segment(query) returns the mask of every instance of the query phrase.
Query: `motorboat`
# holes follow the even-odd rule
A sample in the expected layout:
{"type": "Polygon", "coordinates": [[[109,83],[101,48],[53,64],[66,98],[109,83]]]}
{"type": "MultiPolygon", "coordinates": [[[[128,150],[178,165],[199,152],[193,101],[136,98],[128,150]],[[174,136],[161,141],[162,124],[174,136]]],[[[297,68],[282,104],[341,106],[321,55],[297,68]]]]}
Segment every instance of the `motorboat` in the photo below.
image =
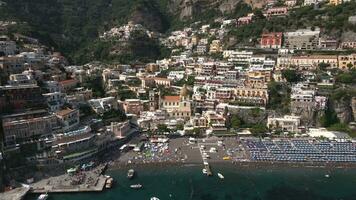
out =
{"type": "Polygon", "coordinates": [[[134,177],[135,171],[133,169],[129,169],[131,170],[128,170],[127,177],[128,179],[132,179],[134,177]]]}
{"type": "Polygon", "coordinates": [[[203,174],[207,174],[207,170],[204,168],[203,167],[202,172],[203,174]]]}
{"type": "Polygon", "coordinates": [[[131,187],[129,188],[136,189],[141,189],[143,186],[140,184],[134,184],[129,186],[131,187]]]}
{"type": "Polygon", "coordinates": [[[112,187],[114,180],[114,179],[110,177],[106,180],[105,187],[105,188],[110,189],[112,187]]]}
{"type": "Polygon", "coordinates": [[[38,198],[37,200],[46,200],[49,196],[47,193],[45,194],[41,194],[38,198]]]}
{"type": "Polygon", "coordinates": [[[221,173],[217,173],[217,174],[220,179],[224,179],[224,177],[221,173]]]}
{"type": "Polygon", "coordinates": [[[151,197],[150,200],[161,200],[159,198],[155,197],[151,197]]]}

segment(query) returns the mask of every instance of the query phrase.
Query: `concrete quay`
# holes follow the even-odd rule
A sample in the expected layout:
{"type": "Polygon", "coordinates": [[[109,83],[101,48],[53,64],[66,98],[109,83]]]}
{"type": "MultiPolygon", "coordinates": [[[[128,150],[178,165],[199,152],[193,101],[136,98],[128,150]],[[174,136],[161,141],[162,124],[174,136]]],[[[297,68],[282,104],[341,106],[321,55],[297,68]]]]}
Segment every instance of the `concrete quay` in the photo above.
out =
{"type": "Polygon", "coordinates": [[[90,171],[80,171],[73,175],[66,174],[54,177],[50,177],[50,178],[39,181],[30,185],[30,193],[61,193],[84,192],[102,192],[105,187],[107,177],[102,174],[104,168],[98,168],[94,169],[90,171]]]}
{"type": "Polygon", "coordinates": [[[31,189],[28,187],[21,187],[8,191],[9,192],[0,193],[0,200],[20,200],[24,199],[24,198],[29,191],[31,189]]]}

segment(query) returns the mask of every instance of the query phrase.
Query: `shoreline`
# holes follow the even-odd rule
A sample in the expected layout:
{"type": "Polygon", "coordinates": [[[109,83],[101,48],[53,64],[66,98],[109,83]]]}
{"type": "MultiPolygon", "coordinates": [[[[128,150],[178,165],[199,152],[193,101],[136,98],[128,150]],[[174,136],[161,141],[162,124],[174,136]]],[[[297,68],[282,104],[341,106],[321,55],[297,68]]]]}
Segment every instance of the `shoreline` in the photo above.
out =
{"type": "MultiPolygon", "coordinates": [[[[267,169],[274,168],[279,168],[308,169],[312,168],[319,169],[328,169],[332,170],[337,169],[356,169],[356,163],[297,163],[275,162],[256,162],[252,161],[236,162],[213,161],[208,163],[213,167],[216,166],[227,165],[233,167],[241,168],[258,169],[269,168],[267,169]]],[[[162,167],[174,167],[181,166],[185,167],[194,166],[199,166],[203,167],[203,163],[199,162],[180,162],[167,161],[163,162],[131,163],[132,164],[125,163],[113,164],[109,164],[107,170],[108,172],[117,170],[122,169],[136,168],[155,167],[159,168],[162,167]]]]}

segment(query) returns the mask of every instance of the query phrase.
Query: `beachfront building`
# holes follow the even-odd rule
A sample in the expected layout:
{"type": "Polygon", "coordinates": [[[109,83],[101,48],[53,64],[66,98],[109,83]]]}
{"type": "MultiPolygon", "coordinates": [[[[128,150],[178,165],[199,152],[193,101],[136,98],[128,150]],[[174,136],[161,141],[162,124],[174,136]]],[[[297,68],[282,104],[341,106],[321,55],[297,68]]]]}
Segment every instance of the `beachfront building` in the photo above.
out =
{"type": "Polygon", "coordinates": [[[57,119],[55,115],[49,114],[43,110],[37,110],[35,111],[30,111],[22,113],[10,114],[12,115],[6,115],[2,117],[3,130],[4,144],[5,148],[9,148],[14,147],[18,144],[38,138],[37,139],[51,135],[54,129],[58,128],[57,119]]]}
{"type": "Polygon", "coordinates": [[[277,129],[281,130],[285,132],[291,132],[296,133],[300,131],[299,129],[298,129],[301,124],[300,116],[286,115],[282,117],[268,117],[267,122],[267,127],[269,127],[271,129],[277,129]]]}

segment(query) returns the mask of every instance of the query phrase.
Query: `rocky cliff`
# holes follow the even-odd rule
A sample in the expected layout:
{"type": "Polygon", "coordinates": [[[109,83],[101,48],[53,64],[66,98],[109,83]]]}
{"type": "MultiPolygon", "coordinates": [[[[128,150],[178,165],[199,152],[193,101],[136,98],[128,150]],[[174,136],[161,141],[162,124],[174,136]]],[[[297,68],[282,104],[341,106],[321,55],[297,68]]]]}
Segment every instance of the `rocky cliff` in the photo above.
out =
{"type": "Polygon", "coordinates": [[[171,13],[177,16],[182,20],[186,19],[190,19],[194,16],[200,15],[202,13],[206,11],[213,10],[217,11],[221,13],[229,13],[233,11],[238,3],[242,1],[240,0],[170,0],[168,4],[168,8],[170,12],[171,13]]]}

